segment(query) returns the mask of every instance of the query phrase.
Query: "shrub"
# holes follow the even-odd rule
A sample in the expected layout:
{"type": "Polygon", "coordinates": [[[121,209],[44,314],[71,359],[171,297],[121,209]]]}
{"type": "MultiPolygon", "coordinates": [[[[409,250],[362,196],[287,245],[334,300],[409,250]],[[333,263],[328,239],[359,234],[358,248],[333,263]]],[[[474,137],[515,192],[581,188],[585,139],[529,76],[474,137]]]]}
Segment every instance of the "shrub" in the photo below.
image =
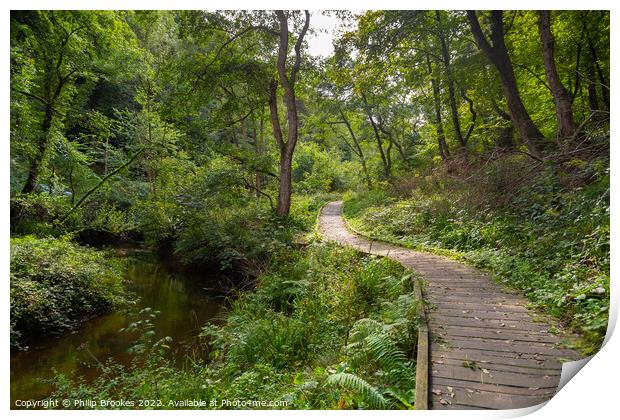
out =
{"type": "Polygon", "coordinates": [[[123,277],[120,265],[106,256],[105,253],[74,244],[64,239],[38,239],[31,236],[11,239],[10,283],[11,317],[11,346],[18,346],[31,337],[60,333],[76,327],[85,318],[107,311],[124,300],[123,277]]]}

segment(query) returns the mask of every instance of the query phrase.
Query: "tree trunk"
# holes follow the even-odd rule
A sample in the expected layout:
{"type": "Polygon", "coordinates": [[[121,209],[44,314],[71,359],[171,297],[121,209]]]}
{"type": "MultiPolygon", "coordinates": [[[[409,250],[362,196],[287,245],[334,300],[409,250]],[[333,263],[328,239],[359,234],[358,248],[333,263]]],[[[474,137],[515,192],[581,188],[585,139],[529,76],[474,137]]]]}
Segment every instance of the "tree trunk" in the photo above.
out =
{"type": "Polygon", "coordinates": [[[597,93],[595,79],[596,77],[593,63],[589,62],[587,67],[588,81],[588,96],[590,111],[592,112],[600,110],[597,93]]]}
{"type": "Polygon", "coordinates": [[[550,22],[550,13],[547,9],[546,11],[538,11],[539,15],[538,26],[542,44],[543,59],[545,68],[546,77],[552,92],[556,110],[556,116],[558,127],[558,134],[560,138],[571,138],[576,129],[574,121],[570,95],[562,83],[557,73],[554,55],[554,39],[551,31],[550,22]]]}
{"type": "Polygon", "coordinates": [[[516,127],[523,141],[532,155],[539,157],[544,146],[544,137],[538,128],[533,122],[521,99],[513,69],[504,40],[503,19],[503,11],[491,11],[491,38],[492,44],[487,40],[481,28],[475,11],[466,11],[472,32],[477,44],[495,67],[499,74],[503,90],[514,126],[516,127]]]}
{"type": "Polygon", "coordinates": [[[477,117],[477,112],[475,111],[473,99],[469,98],[466,93],[465,89],[461,89],[461,95],[464,100],[468,103],[469,110],[471,115],[471,121],[466,133],[464,137],[464,142],[466,145],[474,129],[477,117]]]}
{"type": "Polygon", "coordinates": [[[433,93],[434,102],[435,122],[439,150],[442,160],[447,160],[450,156],[450,152],[447,144],[445,140],[445,136],[443,128],[441,109],[441,104],[440,89],[436,78],[435,78],[430,58],[427,54],[427,62],[428,72],[431,77],[431,85],[433,93]]]}
{"type": "Polygon", "coordinates": [[[387,150],[386,150],[388,162],[391,168],[391,159],[390,154],[392,146],[395,146],[399,155],[404,163],[406,163],[407,159],[401,144],[394,137],[391,131],[385,128],[382,118],[379,116],[377,119],[377,125],[380,131],[387,137],[389,142],[389,146],[387,150]]]}
{"type": "Polygon", "coordinates": [[[460,146],[461,153],[466,154],[466,143],[461,130],[457,104],[456,99],[454,78],[452,72],[450,60],[450,56],[446,38],[441,27],[441,11],[435,11],[438,24],[438,37],[440,42],[442,58],[446,74],[448,85],[449,102],[450,106],[452,120],[457,141],[460,146]]]}
{"type": "Polygon", "coordinates": [[[350,123],[343,112],[341,110],[340,113],[344,123],[345,124],[354,143],[355,147],[356,153],[360,159],[360,160],[366,181],[368,188],[371,189],[372,187],[372,181],[370,175],[368,171],[365,157],[362,149],[358,139],[353,130],[350,123]]]}
{"type": "Polygon", "coordinates": [[[306,9],[305,13],[305,22],[294,46],[295,60],[289,76],[287,72],[287,62],[289,39],[288,18],[282,10],[275,11],[280,25],[277,69],[279,80],[284,92],[283,97],[286,108],[287,128],[287,138],[284,142],[277,107],[277,83],[273,78],[270,87],[270,97],[269,101],[273,130],[280,153],[280,175],[278,201],[276,213],[279,217],[288,218],[290,207],[292,187],[291,179],[293,155],[298,138],[298,130],[299,124],[296,104],[295,85],[297,75],[301,62],[301,46],[309,25],[310,14],[306,9]]]}
{"type": "Polygon", "coordinates": [[[391,171],[390,164],[387,159],[386,155],[383,148],[383,142],[379,133],[376,122],[375,122],[364,92],[361,93],[362,100],[364,104],[364,109],[371,124],[375,137],[377,144],[378,149],[383,163],[384,172],[386,179],[391,178],[391,171]]]}
{"type": "Polygon", "coordinates": [[[387,167],[388,173],[392,174],[391,173],[392,164],[391,151],[393,146],[393,142],[391,138],[388,137],[388,146],[386,149],[386,155],[387,167]]]}
{"type": "Polygon", "coordinates": [[[48,104],[45,108],[44,118],[41,127],[42,132],[35,155],[30,165],[28,177],[25,185],[22,190],[22,193],[32,193],[36,188],[45,157],[46,152],[48,147],[53,117],[53,106],[48,104]]]}
{"type": "Polygon", "coordinates": [[[285,153],[281,155],[279,173],[279,186],[278,201],[276,210],[276,214],[281,217],[287,217],[290,211],[292,180],[292,153],[285,153]]]}
{"type": "Polygon", "coordinates": [[[589,36],[588,40],[590,53],[594,64],[597,71],[598,76],[601,87],[601,95],[604,104],[607,110],[611,109],[610,108],[609,89],[606,79],[602,70],[599,63],[595,47],[591,38],[589,36]]]}
{"type": "Polygon", "coordinates": [[[588,17],[588,11],[585,11],[582,18],[583,22],[582,28],[579,40],[577,47],[575,65],[574,76],[575,78],[574,87],[571,94],[571,104],[573,103],[577,95],[580,91],[581,73],[581,61],[584,39],[587,29],[588,17]]]}

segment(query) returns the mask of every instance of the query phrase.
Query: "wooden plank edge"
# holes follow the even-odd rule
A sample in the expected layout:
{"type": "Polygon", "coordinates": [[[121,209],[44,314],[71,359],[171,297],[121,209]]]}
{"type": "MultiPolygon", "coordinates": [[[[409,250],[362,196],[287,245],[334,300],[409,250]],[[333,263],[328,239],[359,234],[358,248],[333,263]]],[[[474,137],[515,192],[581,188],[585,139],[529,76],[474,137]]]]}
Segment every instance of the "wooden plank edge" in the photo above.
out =
{"type": "Polygon", "coordinates": [[[416,410],[428,410],[429,394],[428,390],[429,382],[429,331],[424,306],[424,302],[421,287],[421,282],[419,278],[414,278],[414,292],[415,298],[418,302],[418,335],[417,350],[416,371],[415,402],[414,406],[416,410]]]}

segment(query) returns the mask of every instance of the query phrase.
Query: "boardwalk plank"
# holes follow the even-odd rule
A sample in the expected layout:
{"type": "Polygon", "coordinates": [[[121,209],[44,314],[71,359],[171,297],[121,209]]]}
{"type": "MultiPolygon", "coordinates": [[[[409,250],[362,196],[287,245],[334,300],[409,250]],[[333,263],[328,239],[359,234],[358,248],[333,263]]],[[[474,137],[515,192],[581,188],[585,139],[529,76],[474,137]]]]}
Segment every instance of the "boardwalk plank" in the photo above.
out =
{"type": "Polygon", "coordinates": [[[469,388],[450,387],[450,391],[447,386],[438,386],[433,389],[433,402],[442,399],[451,402],[451,405],[460,406],[467,406],[479,408],[504,409],[509,408],[522,408],[536,405],[548,401],[552,394],[540,395],[515,395],[493,392],[476,390],[469,388]],[[442,392],[438,396],[436,392],[442,392]]]}
{"type": "Polygon", "coordinates": [[[502,385],[526,387],[553,387],[558,385],[559,381],[559,376],[543,375],[537,375],[500,371],[492,371],[474,370],[461,366],[440,365],[436,364],[431,369],[431,377],[456,378],[469,381],[476,381],[483,383],[502,385]]]}
{"type": "MultiPolygon", "coordinates": [[[[469,362],[471,367],[467,367],[476,370],[486,369],[490,371],[500,371],[507,372],[524,373],[534,375],[548,375],[555,376],[559,375],[558,369],[546,369],[538,367],[526,367],[507,364],[495,363],[488,361],[482,362],[469,362]]],[[[468,362],[459,359],[441,358],[435,361],[432,365],[461,366],[461,367],[468,363],[468,362]]]]}
{"type": "Polygon", "coordinates": [[[458,387],[491,392],[508,395],[521,395],[525,396],[530,395],[534,396],[549,395],[553,395],[556,391],[557,387],[556,386],[544,388],[535,386],[531,387],[508,386],[488,383],[482,383],[478,381],[469,381],[458,379],[436,377],[438,378],[433,378],[432,389],[442,385],[454,387],[458,387]]]}
{"type": "Polygon", "coordinates": [[[520,366],[549,368],[561,370],[561,362],[557,359],[561,356],[551,357],[536,354],[484,351],[472,349],[463,349],[445,348],[438,344],[431,342],[432,361],[440,360],[442,358],[451,358],[465,361],[488,361],[505,364],[510,364],[516,366],[520,366]]]}
{"type": "Polygon", "coordinates": [[[505,329],[501,329],[473,327],[440,326],[440,331],[451,336],[458,337],[469,337],[492,338],[506,340],[512,340],[524,342],[538,342],[556,344],[561,342],[560,338],[550,334],[545,334],[538,332],[533,332],[530,330],[516,330],[506,331],[505,329]]]}

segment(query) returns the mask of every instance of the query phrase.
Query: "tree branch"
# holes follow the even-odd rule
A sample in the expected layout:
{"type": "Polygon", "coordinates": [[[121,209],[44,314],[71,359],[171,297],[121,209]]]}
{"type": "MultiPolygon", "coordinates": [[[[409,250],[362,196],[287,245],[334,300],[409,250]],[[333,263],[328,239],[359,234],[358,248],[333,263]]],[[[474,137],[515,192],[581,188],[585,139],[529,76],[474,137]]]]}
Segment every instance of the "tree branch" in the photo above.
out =
{"type": "Polygon", "coordinates": [[[470,125],[464,138],[464,142],[467,143],[473,131],[475,125],[476,117],[477,119],[477,114],[474,108],[474,104],[473,100],[466,95],[466,93],[465,89],[461,88],[461,95],[465,101],[467,101],[469,105],[469,110],[472,116],[471,124],[470,125]]]}
{"type": "Polygon", "coordinates": [[[305,22],[303,27],[298,38],[294,47],[295,53],[295,60],[294,65],[291,72],[291,85],[295,85],[296,78],[300,67],[301,61],[301,47],[309,26],[310,15],[308,10],[304,10],[305,16],[305,22]]]}
{"type": "Polygon", "coordinates": [[[274,203],[272,197],[268,194],[263,191],[244,178],[242,178],[243,181],[246,187],[256,191],[256,192],[265,197],[268,198],[270,205],[272,211],[276,210],[275,209],[274,203]]]}
{"type": "Polygon", "coordinates": [[[143,147],[136,152],[129,160],[104,177],[99,183],[82,196],[82,198],[66,213],[59,219],[58,223],[61,223],[71,214],[77,209],[79,208],[84,201],[104,184],[110,178],[115,175],[128,166],[137,159],[137,157],[145,151],[146,147],[143,147]]]}

